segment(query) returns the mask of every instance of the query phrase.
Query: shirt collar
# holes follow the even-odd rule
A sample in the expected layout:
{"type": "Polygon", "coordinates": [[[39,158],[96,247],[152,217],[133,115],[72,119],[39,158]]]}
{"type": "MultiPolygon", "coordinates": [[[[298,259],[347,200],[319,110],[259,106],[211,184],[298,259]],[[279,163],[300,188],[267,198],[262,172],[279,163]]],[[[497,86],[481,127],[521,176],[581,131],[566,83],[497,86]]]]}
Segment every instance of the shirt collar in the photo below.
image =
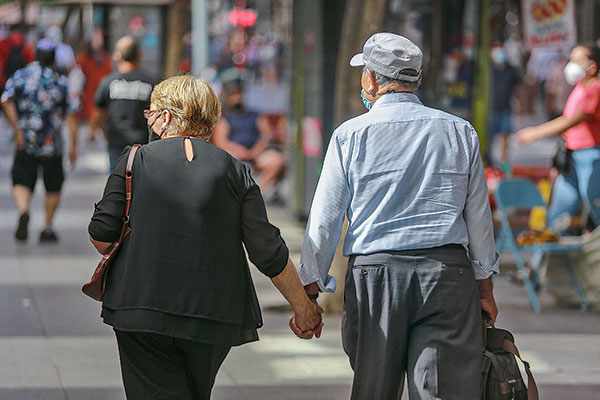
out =
{"type": "Polygon", "coordinates": [[[371,110],[382,107],[392,104],[406,102],[414,103],[422,105],[422,103],[418,97],[414,93],[406,92],[401,92],[399,93],[393,93],[385,94],[376,101],[371,108],[371,110]]]}

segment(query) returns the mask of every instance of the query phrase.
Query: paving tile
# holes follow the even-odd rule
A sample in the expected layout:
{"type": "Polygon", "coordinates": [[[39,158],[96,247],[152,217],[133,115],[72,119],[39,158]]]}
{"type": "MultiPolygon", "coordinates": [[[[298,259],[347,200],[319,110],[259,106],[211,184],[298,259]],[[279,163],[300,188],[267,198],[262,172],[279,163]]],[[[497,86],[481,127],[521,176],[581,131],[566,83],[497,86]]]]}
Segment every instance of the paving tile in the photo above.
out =
{"type": "Polygon", "coordinates": [[[39,335],[43,334],[43,329],[40,321],[38,312],[35,308],[32,298],[32,292],[26,287],[21,285],[11,286],[0,285],[0,337],[4,336],[27,335],[39,335]]]}
{"type": "Polygon", "coordinates": [[[60,388],[52,388],[32,389],[28,388],[14,389],[10,389],[0,388],[0,400],[67,400],[67,398],[64,390],[60,388]]]}
{"type": "Polygon", "coordinates": [[[75,388],[75,389],[67,387],[65,390],[68,396],[68,400],[126,400],[125,393],[122,388],[109,389],[105,388],[75,388]]]}
{"type": "Polygon", "coordinates": [[[81,291],[81,284],[70,285],[31,286],[31,292],[46,334],[52,336],[57,335],[78,336],[76,335],[91,336],[104,335],[112,337],[113,333],[111,328],[103,323],[100,317],[101,304],[86,296],[81,291]]]}
{"type": "Polygon", "coordinates": [[[258,399],[265,400],[304,400],[308,399],[321,400],[347,400],[350,396],[350,388],[345,385],[299,385],[295,386],[251,386],[229,387],[216,387],[213,391],[212,400],[254,400],[258,399]]]}
{"type": "Polygon", "coordinates": [[[55,365],[60,375],[62,384],[66,388],[107,388],[118,389],[122,387],[122,382],[116,341],[115,337],[50,337],[47,341],[55,365]]]}
{"type": "Polygon", "coordinates": [[[20,337],[0,338],[0,354],[2,354],[2,361],[0,364],[0,389],[5,389],[56,388],[61,389],[61,383],[57,368],[54,363],[52,353],[46,339],[42,336],[35,337],[20,337]]]}
{"type": "Polygon", "coordinates": [[[550,384],[544,384],[538,386],[540,397],[540,399],[547,400],[564,400],[568,399],[587,400],[598,400],[600,397],[600,384],[590,385],[578,385],[550,384]]]}

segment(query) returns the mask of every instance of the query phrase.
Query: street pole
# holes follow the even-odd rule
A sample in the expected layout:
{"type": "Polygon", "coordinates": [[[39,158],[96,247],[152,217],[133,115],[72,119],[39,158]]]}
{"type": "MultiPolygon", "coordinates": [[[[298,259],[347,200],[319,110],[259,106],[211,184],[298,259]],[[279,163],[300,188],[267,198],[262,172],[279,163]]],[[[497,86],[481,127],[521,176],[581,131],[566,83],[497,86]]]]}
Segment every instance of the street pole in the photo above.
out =
{"type": "Polygon", "coordinates": [[[207,0],[192,0],[192,61],[191,65],[192,73],[196,76],[200,76],[201,72],[208,66],[208,53],[209,41],[208,18],[208,13],[207,0]]]}
{"type": "Polygon", "coordinates": [[[489,63],[489,25],[490,21],[489,0],[481,0],[479,3],[479,45],[477,46],[476,63],[476,73],[474,82],[473,99],[473,126],[478,134],[480,142],[480,149],[483,153],[488,147],[487,133],[488,113],[488,99],[490,87],[489,78],[490,80],[489,63]]]}

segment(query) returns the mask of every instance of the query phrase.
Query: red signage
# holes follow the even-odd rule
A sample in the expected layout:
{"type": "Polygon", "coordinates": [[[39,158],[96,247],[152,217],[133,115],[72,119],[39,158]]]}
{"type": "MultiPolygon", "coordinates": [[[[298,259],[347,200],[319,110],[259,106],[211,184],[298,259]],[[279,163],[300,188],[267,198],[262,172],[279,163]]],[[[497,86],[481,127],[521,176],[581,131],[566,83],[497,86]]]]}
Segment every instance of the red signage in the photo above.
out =
{"type": "Polygon", "coordinates": [[[228,18],[229,22],[233,25],[238,25],[244,27],[249,27],[255,24],[257,17],[256,12],[250,9],[234,9],[228,14],[228,18]]]}

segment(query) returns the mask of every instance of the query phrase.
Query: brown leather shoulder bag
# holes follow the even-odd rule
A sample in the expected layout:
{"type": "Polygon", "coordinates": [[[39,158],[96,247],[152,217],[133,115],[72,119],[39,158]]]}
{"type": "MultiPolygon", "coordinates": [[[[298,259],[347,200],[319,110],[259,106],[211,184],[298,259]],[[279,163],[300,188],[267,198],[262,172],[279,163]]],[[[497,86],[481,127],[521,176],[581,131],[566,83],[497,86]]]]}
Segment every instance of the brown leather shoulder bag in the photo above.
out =
{"type": "Polygon", "coordinates": [[[82,287],[83,293],[97,301],[102,301],[106,282],[106,276],[109,269],[117,255],[123,240],[130,230],[129,223],[129,215],[132,196],[132,168],[136,153],[141,145],[134,145],[131,149],[127,161],[125,178],[126,186],[126,204],[122,227],[120,235],[117,241],[113,242],[104,253],[89,282],[85,283],[82,287]]]}

